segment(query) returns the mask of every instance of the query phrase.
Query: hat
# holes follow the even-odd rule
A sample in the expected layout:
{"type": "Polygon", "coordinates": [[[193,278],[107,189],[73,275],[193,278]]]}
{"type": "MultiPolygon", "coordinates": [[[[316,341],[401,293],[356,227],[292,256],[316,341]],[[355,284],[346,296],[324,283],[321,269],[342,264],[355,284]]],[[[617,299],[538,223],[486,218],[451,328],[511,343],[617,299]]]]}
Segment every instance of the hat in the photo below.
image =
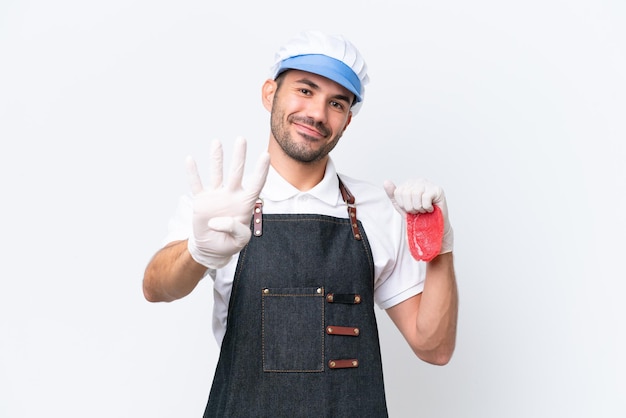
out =
{"type": "Polygon", "coordinates": [[[357,113],[362,104],[365,85],[370,81],[367,72],[367,66],[363,58],[354,45],[342,36],[338,35],[327,35],[318,31],[312,30],[302,32],[279,49],[275,56],[275,62],[271,70],[273,80],[286,70],[293,69],[309,72],[323,76],[343,86],[355,95],[357,101],[352,107],[353,114],[357,113]]]}

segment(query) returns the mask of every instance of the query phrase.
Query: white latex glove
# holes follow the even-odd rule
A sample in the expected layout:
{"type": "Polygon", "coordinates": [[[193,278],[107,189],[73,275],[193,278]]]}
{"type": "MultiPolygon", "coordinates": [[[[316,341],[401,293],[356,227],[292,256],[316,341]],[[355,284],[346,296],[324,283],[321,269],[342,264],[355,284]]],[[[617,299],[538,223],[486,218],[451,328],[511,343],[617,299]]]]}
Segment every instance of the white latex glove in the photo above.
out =
{"type": "Polygon", "coordinates": [[[211,145],[210,161],[211,160],[210,183],[208,187],[203,187],[195,161],[189,156],[186,161],[187,171],[193,199],[192,233],[188,240],[188,250],[195,261],[209,268],[215,269],[225,266],[234,254],[238,253],[249,241],[251,234],[249,225],[255,203],[266,181],[270,161],[268,152],[262,153],[258,160],[249,189],[243,189],[242,183],[246,154],[246,139],[239,137],[235,142],[230,175],[227,183],[223,185],[223,149],[220,141],[214,140],[211,145]]]}
{"type": "Polygon", "coordinates": [[[389,198],[397,211],[406,219],[406,213],[424,213],[433,211],[433,205],[437,205],[441,210],[444,221],[444,232],[442,245],[440,254],[451,252],[453,249],[454,234],[448,218],[448,212],[445,194],[442,188],[424,179],[416,179],[407,181],[398,187],[392,182],[387,179],[384,183],[384,188],[389,198]]]}

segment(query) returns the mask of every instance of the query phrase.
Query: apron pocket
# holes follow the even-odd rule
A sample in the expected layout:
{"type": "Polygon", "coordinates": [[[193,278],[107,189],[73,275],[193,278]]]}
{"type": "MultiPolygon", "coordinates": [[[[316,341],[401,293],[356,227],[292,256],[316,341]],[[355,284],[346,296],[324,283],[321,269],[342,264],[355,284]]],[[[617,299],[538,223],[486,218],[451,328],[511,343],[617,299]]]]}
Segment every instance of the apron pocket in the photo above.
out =
{"type": "Polygon", "coordinates": [[[263,372],[324,372],[324,288],[319,288],[266,288],[262,290],[262,334],[263,372]]]}

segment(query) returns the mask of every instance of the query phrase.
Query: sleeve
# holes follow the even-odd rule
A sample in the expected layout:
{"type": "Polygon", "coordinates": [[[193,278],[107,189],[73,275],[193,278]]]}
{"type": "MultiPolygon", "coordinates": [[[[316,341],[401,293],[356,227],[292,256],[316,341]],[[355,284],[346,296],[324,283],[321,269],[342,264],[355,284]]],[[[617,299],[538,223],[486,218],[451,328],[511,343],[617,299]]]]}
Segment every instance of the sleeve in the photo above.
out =
{"type": "Polygon", "coordinates": [[[422,292],[424,288],[426,266],[424,262],[415,260],[410,253],[406,236],[406,223],[401,215],[389,204],[385,210],[388,221],[383,223],[387,228],[379,228],[378,233],[382,234],[372,251],[374,255],[374,261],[378,271],[375,281],[375,303],[382,309],[387,309],[398,304],[409,298],[422,292]],[[391,212],[388,211],[391,206],[391,212]]]}
{"type": "Polygon", "coordinates": [[[184,195],[179,198],[178,204],[174,214],[170,219],[168,225],[168,231],[162,242],[163,247],[170,242],[187,239],[191,233],[192,207],[190,195],[184,195]]]}
{"type": "MultiPolygon", "coordinates": [[[[168,232],[161,243],[164,246],[171,242],[176,241],[184,240],[188,238],[192,231],[191,227],[192,221],[192,203],[190,195],[184,195],[179,198],[178,204],[174,214],[170,219],[168,225],[168,232]]],[[[216,273],[215,269],[207,269],[205,276],[209,275],[214,281],[216,273]]]]}

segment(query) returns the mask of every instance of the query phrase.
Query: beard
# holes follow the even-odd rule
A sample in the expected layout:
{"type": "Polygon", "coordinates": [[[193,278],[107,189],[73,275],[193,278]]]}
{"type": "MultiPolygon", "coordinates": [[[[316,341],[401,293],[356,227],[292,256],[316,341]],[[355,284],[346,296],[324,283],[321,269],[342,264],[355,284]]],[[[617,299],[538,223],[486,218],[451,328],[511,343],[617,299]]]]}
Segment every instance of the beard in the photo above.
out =
{"type": "Polygon", "coordinates": [[[298,162],[307,163],[311,163],[319,161],[326,157],[337,144],[342,135],[338,134],[329,142],[320,147],[312,147],[321,139],[300,135],[306,140],[302,142],[295,142],[290,132],[288,126],[295,122],[313,127],[326,137],[330,131],[325,125],[310,118],[302,117],[291,115],[285,118],[285,113],[274,100],[273,109],[271,116],[271,131],[274,138],[284,152],[290,157],[298,162]]]}

